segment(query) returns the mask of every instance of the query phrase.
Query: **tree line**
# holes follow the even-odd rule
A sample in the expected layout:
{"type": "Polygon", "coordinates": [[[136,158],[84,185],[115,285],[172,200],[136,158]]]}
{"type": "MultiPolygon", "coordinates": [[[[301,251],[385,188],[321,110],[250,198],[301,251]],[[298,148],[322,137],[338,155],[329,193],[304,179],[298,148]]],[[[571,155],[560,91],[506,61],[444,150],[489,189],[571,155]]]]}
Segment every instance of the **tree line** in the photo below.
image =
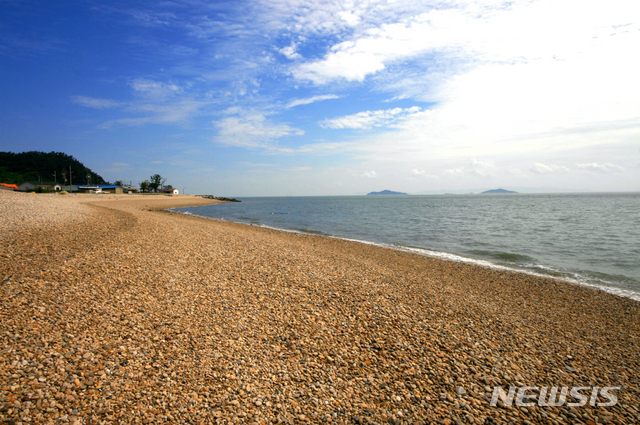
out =
{"type": "Polygon", "coordinates": [[[166,185],[167,178],[163,177],[158,174],[154,174],[147,180],[142,181],[144,182],[139,183],[139,189],[144,192],[156,192],[160,189],[173,189],[172,185],[166,185]]]}
{"type": "MultiPolygon", "coordinates": [[[[48,152],[30,151],[21,153],[5,152],[0,152],[0,183],[6,183],[19,185],[27,181],[38,182],[43,184],[50,183],[56,183],[80,185],[107,185],[111,184],[72,156],[61,152],[48,152]]],[[[173,186],[166,184],[167,178],[155,173],[138,185],[142,192],[156,192],[161,189],[173,189],[173,186]]],[[[124,187],[125,183],[121,180],[116,180],[113,185],[124,187]]]]}
{"type": "Polygon", "coordinates": [[[31,151],[22,153],[0,152],[0,183],[20,184],[26,181],[43,182],[57,182],[65,184],[109,184],[101,176],[94,172],[72,156],[61,152],[48,152],[31,151]]]}

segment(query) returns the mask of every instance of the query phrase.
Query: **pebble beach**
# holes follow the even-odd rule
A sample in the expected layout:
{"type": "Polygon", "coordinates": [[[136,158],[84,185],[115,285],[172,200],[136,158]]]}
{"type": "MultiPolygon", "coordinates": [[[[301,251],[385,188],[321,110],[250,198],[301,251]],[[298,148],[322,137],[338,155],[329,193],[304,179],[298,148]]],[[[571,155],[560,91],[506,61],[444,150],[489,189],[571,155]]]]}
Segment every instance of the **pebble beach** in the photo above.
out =
{"type": "Polygon", "coordinates": [[[433,258],[351,241],[288,232],[167,212],[167,208],[212,204],[220,201],[184,195],[49,195],[0,192],[0,424],[130,424],[297,423],[382,424],[640,424],[640,302],[558,280],[433,258]],[[614,406],[525,406],[489,405],[494,387],[618,387],[614,406]]]}

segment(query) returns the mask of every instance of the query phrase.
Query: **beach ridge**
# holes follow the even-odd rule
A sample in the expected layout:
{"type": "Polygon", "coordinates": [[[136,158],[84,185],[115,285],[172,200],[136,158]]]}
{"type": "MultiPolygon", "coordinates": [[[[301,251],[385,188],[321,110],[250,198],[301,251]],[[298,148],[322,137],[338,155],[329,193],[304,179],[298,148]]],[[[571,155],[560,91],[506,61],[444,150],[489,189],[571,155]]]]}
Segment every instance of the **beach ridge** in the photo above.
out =
{"type": "Polygon", "coordinates": [[[638,423],[640,303],[600,291],[551,279],[450,261],[333,238],[298,234],[180,214],[159,213],[157,209],[208,204],[213,200],[184,196],[53,196],[0,193],[3,209],[0,282],[0,420],[107,422],[236,422],[439,423],[482,423],[516,421],[538,423],[638,423]],[[620,387],[617,404],[609,407],[491,407],[490,400],[494,386],[620,387]]]}

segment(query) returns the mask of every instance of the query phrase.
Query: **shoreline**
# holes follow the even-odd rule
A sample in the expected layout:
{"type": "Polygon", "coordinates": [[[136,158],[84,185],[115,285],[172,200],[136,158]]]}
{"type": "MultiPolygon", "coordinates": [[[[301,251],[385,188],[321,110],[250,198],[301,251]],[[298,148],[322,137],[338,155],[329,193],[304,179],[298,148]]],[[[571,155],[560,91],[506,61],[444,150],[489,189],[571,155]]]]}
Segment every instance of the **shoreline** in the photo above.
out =
{"type": "MultiPolygon", "coordinates": [[[[542,278],[547,278],[557,280],[566,283],[605,292],[610,294],[640,302],[640,292],[633,291],[603,284],[593,283],[575,278],[565,277],[560,277],[549,274],[545,274],[522,268],[494,263],[488,260],[481,259],[477,259],[443,251],[436,251],[426,248],[404,246],[351,238],[344,236],[329,235],[319,231],[317,233],[294,229],[280,228],[263,224],[250,223],[239,221],[234,221],[213,217],[209,217],[188,212],[172,211],[174,207],[166,209],[173,213],[196,217],[223,222],[234,223],[261,228],[265,228],[283,232],[303,235],[332,238],[341,240],[377,246],[382,248],[412,253],[432,258],[448,261],[457,262],[495,269],[519,273],[542,278]]],[[[190,208],[188,206],[175,208],[190,208]]]]}
{"type": "Polygon", "coordinates": [[[264,423],[505,423],[509,421],[539,423],[637,423],[639,400],[640,302],[560,281],[449,261],[340,239],[322,238],[156,210],[186,204],[190,199],[137,199],[60,201],[55,210],[45,209],[52,198],[29,198],[49,219],[64,208],[77,209],[79,217],[43,227],[40,221],[1,234],[0,253],[0,420],[22,421],[25,416],[35,423],[64,420],[74,423],[160,422],[264,423]],[[609,407],[490,407],[492,388],[512,386],[620,386],[617,405],[609,407]]]}

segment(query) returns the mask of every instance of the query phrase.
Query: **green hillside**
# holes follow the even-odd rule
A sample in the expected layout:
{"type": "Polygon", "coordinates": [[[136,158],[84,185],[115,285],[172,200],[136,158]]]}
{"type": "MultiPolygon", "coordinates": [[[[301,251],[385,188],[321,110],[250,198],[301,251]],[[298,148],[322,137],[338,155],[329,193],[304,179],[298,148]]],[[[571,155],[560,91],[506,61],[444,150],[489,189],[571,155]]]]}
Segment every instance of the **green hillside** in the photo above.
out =
{"type": "Polygon", "coordinates": [[[0,152],[0,182],[18,184],[28,181],[54,182],[54,172],[56,181],[61,184],[67,184],[71,181],[75,184],[87,184],[89,179],[91,184],[103,184],[107,183],[102,177],[91,170],[72,156],[61,152],[46,152],[31,151],[22,153],[0,152]]]}

